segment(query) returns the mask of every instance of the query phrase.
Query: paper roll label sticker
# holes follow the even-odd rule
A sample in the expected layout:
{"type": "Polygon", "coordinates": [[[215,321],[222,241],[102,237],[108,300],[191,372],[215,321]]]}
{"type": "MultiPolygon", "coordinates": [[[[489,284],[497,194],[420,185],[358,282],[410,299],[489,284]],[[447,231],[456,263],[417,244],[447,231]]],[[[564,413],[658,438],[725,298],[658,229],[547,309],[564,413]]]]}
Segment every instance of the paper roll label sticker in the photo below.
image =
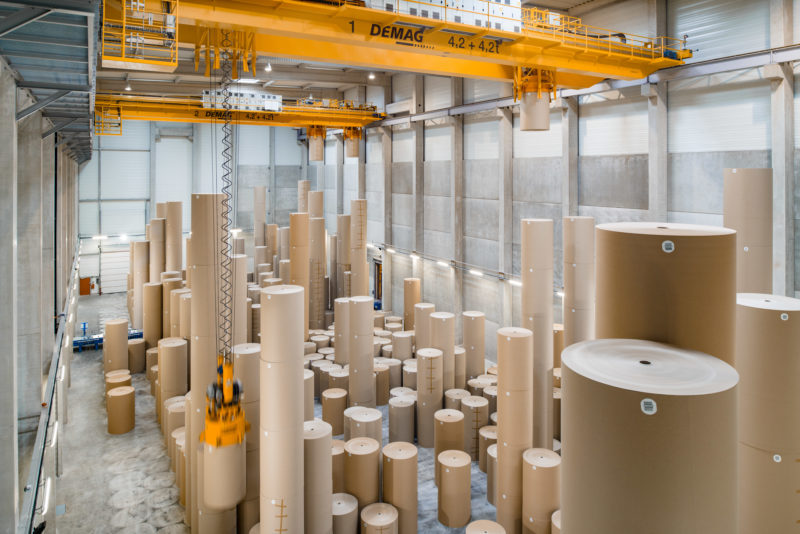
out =
{"type": "Polygon", "coordinates": [[[647,415],[654,415],[657,411],[657,405],[654,400],[649,398],[644,398],[646,399],[642,399],[640,404],[642,412],[647,415]]]}
{"type": "Polygon", "coordinates": [[[666,253],[670,253],[674,252],[675,248],[675,245],[673,241],[669,240],[666,240],[662,242],[662,250],[666,253]]]}
{"type": "Polygon", "coordinates": [[[787,321],[789,318],[789,314],[784,312],[785,313],[782,313],[780,317],[782,319],[780,320],[787,321]]]}
{"type": "Polygon", "coordinates": [[[781,455],[775,454],[773,457],[774,462],[779,463],[783,460],[782,459],[781,455]]]}

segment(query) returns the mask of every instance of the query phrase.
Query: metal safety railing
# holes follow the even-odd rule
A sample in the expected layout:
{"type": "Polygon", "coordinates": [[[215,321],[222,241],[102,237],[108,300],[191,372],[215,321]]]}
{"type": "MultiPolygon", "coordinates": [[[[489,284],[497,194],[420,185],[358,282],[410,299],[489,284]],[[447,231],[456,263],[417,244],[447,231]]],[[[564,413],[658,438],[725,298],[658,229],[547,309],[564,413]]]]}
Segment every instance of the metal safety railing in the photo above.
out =
{"type": "Polygon", "coordinates": [[[55,472],[48,477],[44,469],[45,454],[56,448],[58,440],[58,417],[56,413],[58,404],[65,401],[65,370],[61,357],[63,351],[71,350],[72,343],[69,339],[68,328],[74,324],[78,278],[79,256],[76,248],[65,301],[62,313],[58,317],[58,325],[47,380],[45,387],[37,432],[32,452],[29,474],[24,488],[16,534],[31,534],[40,528],[44,517],[54,513],[55,503],[50,502],[55,496],[55,472]],[[65,336],[68,341],[65,346],[65,336]]]}
{"type": "Polygon", "coordinates": [[[101,45],[101,57],[104,62],[121,62],[146,64],[154,66],[177,67],[178,55],[178,29],[177,20],[178,0],[162,0],[158,2],[141,0],[105,0],[103,4],[103,15],[101,45]]]}

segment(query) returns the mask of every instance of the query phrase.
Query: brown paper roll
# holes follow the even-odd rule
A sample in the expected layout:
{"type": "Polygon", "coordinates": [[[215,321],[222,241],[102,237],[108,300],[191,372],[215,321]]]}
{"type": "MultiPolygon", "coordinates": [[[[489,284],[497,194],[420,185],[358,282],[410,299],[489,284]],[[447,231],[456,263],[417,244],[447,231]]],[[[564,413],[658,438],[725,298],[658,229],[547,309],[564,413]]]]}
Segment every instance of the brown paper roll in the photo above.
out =
{"type": "Polygon", "coordinates": [[[560,510],[558,510],[552,514],[551,519],[551,534],[561,534],[561,514],[560,510]]]}
{"type": "Polygon", "coordinates": [[[597,298],[596,302],[597,338],[620,338],[643,339],[671,344],[681,348],[706,352],[729,363],[733,362],[735,310],[735,252],[736,234],[730,229],[695,225],[651,223],[616,223],[599,225],[596,230],[597,252],[597,298]]]}
{"type": "Polygon", "coordinates": [[[357,534],[359,525],[358,514],[358,501],[351,495],[341,492],[333,493],[332,500],[333,526],[332,534],[357,534]]]}
{"type": "Polygon", "coordinates": [[[562,354],[562,381],[564,396],[562,403],[562,509],[564,517],[564,530],[575,534],[633,532],[731,533],[737,531],[736,507],[736,386],[739,376],[728,364],[709,356],[642,340],[600,340],[571,345],[562,354]],[[627,480],[624,485],[607,486],[608,480],[627,480]],[[625,503],[626,513],[618,513],[619,503],[625,503]]]}
{"type": "Polygon", "coordinates": [[[739,390],[739,504],[738,508],[741,532],[775,531],[788,532],[796,527],[797,506],[800,501],[800,468],[797,463],[800,456],[800,432],[795,424],[800,412],[797,400],[800,394],[796,379],[798,368],[797,356],[800,352],[800,328],[796,327],[800,314],[800,300],[776,295],[740,293],[737,297],[736,341],[736,366],[741,378],[739,390]]]}
{"type": "Polygon", "coordinates": [[[382,413],[379,409],[364,407],[359,407],[359,409],[353,411],[350,417],[350,421],[349,425],[350,431],[350,438],[365,437],[370,437],[380,444],[382,441],[382,413]]]}
{"type": "Polygon", "coordinates": [[[488,414],[494,413],[497,409],[497,386],[485,386],[482,391],[482,396],[489,401],[488,414]]]}
{"type": "Polygon", "coordinates": [[[398,519],[399,515],[397,509],[390,504],[384,503],[373,503],[363,509],[360,514],[361,520],[361,534],[398,534],[398,519]]]}
{"type": "Polygon", "coordinates": [[[389,442],[406,442],[413,443],[415,434],[415,407],[416,401],[411,397],[406,395],[389,399],[389,442]]]}
{"type": "Polygon", "coordinates": [[[418,428],[418,439],[420,446],[429,448],[434,446],[434,423],[433,416],[442,406],[443,389],[442,384],[442,351],[432,348],[417,349],[418,373],[417,424],[418,428]]]}
{"type": "Polygon", "coordinates": [[[506,530],[496,522],[488,520],[478,520],[470,523],[466,528],[466,534],[506,534],[506,530]]]}
{"type": "Polygon", "coordinates": [[[191,339],[191,300],[192,296],[191,293],[185,293],[180,296],[180,337],[187,339],[191,339]]]}
{"type": "Polygon", "coordinates": [[[553,354],[554,368],[560,368],[561,364],[561,353],[565,347],[564,340],[564,326],[561,324],[553,324],[553,354]]]}
{"type": "Polygon", "coordinates": [[[412,345],[413,333],[409,332],[394,332],[392,335],[392,352],[393,358],[402,361],[412,358],[413,354],[412,345]]]}
{"type": "Polygon", "coordinates": [[[594,284],[595,280],[594,271],[594,228],[595,222],[593,217],[568,216],[563,218],[563,266],[564,288],[563,302],[564,316],[564,342],[566,346],[582,341],[594,338],[594,284]],[[577,311],[587,315],[586,320],[578,322],[572,320],[577,311]]]}
{"type": "Polygon", "coordinates": [[[417,348],[427,348],[431,347],[431,338],[430,315],[435,312],[435,305],[430,303],[419,303],[414,306],[415,312],[415,326],[414,330],[416,339],[416,344],[417,348]]]}
{"type": "Polygon", "coordinates": [[[481,428],[479,432],[479,469],[485,473],[487,472],[487,451],[489,447],[497,442],[497,427],[494,425],[486,425],[481,428]]]}
{"type": "Polygon", "coordinates": [[[181,306],[180,304],[182,295],[191,293],[190,289],[181,288],[181,289],[171,290],[169,303],[170,309],[169,317],[170,319],[170,324],[169,337],[182,337],[180,333],[181,313],[181,306]]]}
{"type": "MultiPolygon", "coordinates": [[[[298,212],[308,213],[308,197],[310,189],[310,180],[299,180],[297,186],[298,212]]],[[[316,158],[319,154],[319,146],[320,144],[324,150],[324,140],[319,144],[319,137],[315,138],[315,144],[312,149],[310,145],[310,156],[316,158]]],[[[321,159],[311,159],[311,161],[321,161],[321,159]]]]}
{"type": "Polygon", "coordinates": [[[143,285],[143,337],[148,348],[156,347],[163,334],[163,318],[162,303],[163,291],[161,282],[147,283],[143,285]]]}
{"type": "Polygon", "coordinates": [[[403,324],[401,323],[385,323],[383,330],[393,333],[396,332],[403,331],[403,324]]]}
{"type": "Polygon", "coordinates": [[[332,479],[330,474],[332,470],[332,458],[331,454],[332,436],[332,428],[328,423],[318,420],[304,422],[304,494],[305,532],[309,533],[326,534],[331,532],[332,526],[332,479]]]}
{"type": "Polygon", "coordinates": [[[134,328],[142,328],[143,322],[143,302],[142,298],[143,294],[142,288],[145,283],[149,282],[149,242],[145,241],[138,241],[131,244],[134,251],[133,290],[133,314],[132,323],[134,328]]]}
{"type": "Polygon", "coordinates": [[[154,379],[151,373],[152,367],[158,364],[158,350],[157,346],[148,349],[145,351],[146,369],[146,377],[151,383],[154,379]]]}
{"type": "Polygon", "coordinates": [[[373,298],[360,296],[350,298],[349,308],[350,318],[350,352],[349,359],[350,371],[349,384],[350,388],[349,395],[350,404],[375,407],[374,373],[372,324],[372,308],[373,298]]]}
{"type": "Polygon", "coordinates": [[[466,352],[464,348],[456,345],[453,352],[454,356],[454,384],[456,388],[460,388],[462,389],[466,387],[466,352]]]}
{"type": "Polygon", "coordinates": [[[256,498],[248,500],[247,499],[238,504],[236,510],[236,522],[237,528],[236,532],[239,534],[249,534],[255,528],[255,534],[259,534],[259,527],[258,526],[260,502],[257,496],[256,498]]]}
{"type": "Polygon", "coordinates": [[[250,423],[250,428],[246,433],[246,443],[248,453],[253,450],[257,450],[260,443],[259,428],[260,430],[260,401],[255,401],[251,402],[246,402],[242,404],[245,415],[246,421],[250,423]]]}
{"type": "Polygon", "coordinates": [[[146,365],[145,351],[146,347],[144,338],[128,339],[128,364],[127,369],[129,369],[131,373],[141,373],[145,372],[145,363],[146,365]]]}
{"type": "Polygon", "coordinates": [[[303,288],[298,286],[280,285],[262,289],[261,302],[261,344],[262,348],[261,359],[265,361],[276,362],[283,362],[294,361],[302,358],[302,347],[304,332],[301,316],[304,297],[303,288]]]}
{"type": "Polygon", "coordinates": [[[468,454],[459,450],[447,450],[437,455],[437,463],[440,473],[440,482],[438,488],[438,521],[447,527],[454,528],[464,527],[469,521],[471,513],[471,480],[470,476],[471,460],[468,454]]]}
{"type": "Polygon", "coordinates": [[[118,374],[110,376],[106,376],[105,381],[105,392],[108,393],[112,389],[119,387],[127,386],[131,386],[131,378],[130,374],[126,373],[127,374],[118,374]]]}
{"type": "Polygon", "coordinates": [[[417,385],[417,367],[409,367],[403,366],[403,386],[416,391],[417,385]]]}
{"type": "Polygon", "coordinates": [[[464,415],[464,429],[462,447],[470,455],[473,460],[479,460],[479,452],[480,448],[479,439],[479,435],[480,429],[488,424],[489,418],[489,401],[483,397],[473,396],[462,399],[461,404],[461,410],[464,415]]]}
{"type": "Polygon", "coordinates": [[[339,435],[344,433],[344,411],[347,406],[347,391],[339,388],[331,388],[322,392],[322,416],[324,421],[331,425],[332,429],[333,435],[339,435]]]}
{"type": "Polygon", "coordinates": [[[419,278],[404,278],[404,305],[403,328],[405,330],[415,330],[415,305],[421,301],[421,283],[419,278]]]}
{"type": "Polygon", "coordinates": [[[342,369],[340,370],[334,370],[329,373],[329,388],[335,388],[344,389],[345,391],[349,391],[349,371],[342,369]]]}
{"type": "Polygon", "coordinates": [[[162,393],[166,398],[178,395],[184,395],[188,390],[187,376],[188,374],[188,345],[187,341],[180,338],[167,338],[159,341],[159,379],[161,383],[162,393]]]}
{"type": "Polygon", "coordinates": [[[554,414],[553,418],[554,424],[554,435],[556,439],[561,440],[561,407],[562,393],[561,388],[553,388],[553,396],[554,414]]]}
{"type": "Polygon", "coordinates": [[[383,500],[396,508],[398,512],[398,534],[416,534],[417,530],[418,492],[418,468],[417,464],[418,458],[417,448],[413,444],[406,442],[393,442],[383,447],[383,500]]]}
{"type": "Polygon", "coordinates": [[[232,349],[234,365],[233,372],[234,379],[240,380],[246,402],[254,402],[260,400],[260,362],[261,346],[257,343],[244,343],[242,344],[234,345],[232,349]]]}
{"type": "Polygon", "coordinates": [[[375,375],[376,403],[379,406],[383,406],[387,404],[390,397],[389,393],[390,389],[390,384],[389,367],[382,364],[374,364],[374,371],[375,375]]]}
{"type": "Polygon", "coordinates": [[[129,386],[124,386],[109,390],[106,396],[106,406],[108,415],[107,428],[109,434],[123,434],[133,430],[135,423],[135,391],[133,387],[129,386]]]}
{"type": "Polygon", "coordinates": [[[487,478],[486,476],[487,484],[487,500],[490,504],[495,505],[496,501],[497,475],[497,444],[496,443],[487,447],[487,461],[486,466],[487,478]]]}
{"type": "Polygon", "coordinates": [[[380,447],[379,442],[371,438],[365,437],[357,437],[346,442],[345,449],[345,491],[358,499],[359,509],[363,509],[364,507],[379,500],[380,482],[379,472],[380,468],[380,461],[379,457],[380,447]]]}
{"type": "MultiPolygon", "coordinates": [[[[438,458],[441,452],[453,450],[460,450],[463,448],[464,436],[464,414],[458,410],[446,409],[440,409],[435,412],[434,417],[434,458],[438,458]]],[[[440,479],[440,466],[437,461],[434,476],[434,482],[438,487],[440,479]]]]}
{"type": "Polygon", "coordinates": [[[491,382],[485,379],[479,378],[470,379],[467,383],[467,390],[471,395],[476,396],[483,396],[483,390],[491,385],[491,382]]]}
{"type": "Polygon", "coordinates": [[[444,402],[444,406],[446,409],[461,410],[461,400],[465,398],[470,396],[469,391],[462,389],[451,389],[446,391],[445,390],[444,402]]]}
{"type": "Polygon", "coordinates": [[[430,346],[441,351],[443,356],[443,388],[446,390],[455,388],[455,363],[454,359],[455,337],[455,322],[453,314],[446,312],[434,312],[430,314],[430,321],[431,335],[430,346]]]}
{"type": "Polygon", "coordinates": [[[161,317],[162,323],[162,336],[167,337],[166,334],[170,333],[172,323],[170,315],[171,301],[171,294],[173,290],[178,290],[182,288],[183,281],[179,278],[169,278],[161,282],[162,294],[162,313],[161,317]]]}
{"type": "Polygon", "coordinates": [[[724,185],[723,204],[723,226],[737,231],[736,255],[737,259],[737,292],[772,293],[772,268],[773,184],[772,169],[747,169],[738,168],[723,170],[724,185]]]}
{"type": "Polygon", "coordinates": [[[260,520],[262,527],[275,531],[281,527],[290,532],[303,532],[304,517],[303,502],[303,478],[297,475],[303,472],[303,426],[298,424],[298,427],[283,431],[271,431],[261,430],[260,449],[260,497],[261,501],[260,512],[260,520]],[[281,462],[274,462],[275,458],[280,458],[281,462]]]}
{"type": "Polygon", "coordinates": [[[538,534],[546,534],[550,532],[551,515],[560,507],[561,474],[560,469],[561,457],[550,449],[527,449],[523,454],[523,492],[522,509],[523,523],[528,531],[538,534]]]}
{"type": "Polygon", "coordinates": [[[331,448],[332,464],[332,485],[334,494],[344,492],[345,484],[345,441],[341,440],[332,440],[331,448]]]}
{"type": "Polygon", "coordinates": [[[165,255],[165,224],[166,222],[164,218],[152,218],[149,224],[150,230],[148,241],[150,242],[149,251],[149,278],[151,281],[158,280],[161,273],[166,270],[165,255]]]}
{"type": "MultiPolygon", "coordinates": [[[[406,387],[397,387],[390,390],[390,397],[393,398],[402,396],[406,396],[415,392],[416,391],[406,387]]],[[[389,441],[394,441],[393,439],[389,441]]]]}
{"type": "Polygon", "coordinates": [[[260,375],[261,399],[261,428],[268,430],[284,430],[298,425],[304,420],[305,406],[307,398],[304,398],[304,389],[301,385],[303,378],[303,370],[299,361],[291,363],[269,363],[262,360],[260,375]],[[264,402],[265,398],[274,399],[274,401],[264,402]]]}
{"type": "Polygon", "coordinates": [[[181,401],[178,402],[174,402],[165,408],[166,416],[166,426],[165,441],[169,442],[169,438],[172,436],[173,432],[179,428],[184,427],[185,423],[185,402],[181,401]]]}
{"type": "Polygon", "coordinates": [[[121,369],[128,369],[128,354],[127,350],[128,340],[128,321],[125,319],[113,319],[105,321],[103,343],[103,350],[104,372],[121,369]]]}
{"type": "Polygon", "coordinates": [[[472,379],[484,373],[485,365],[485,314],[478,311],[464,311],[462,315],[463,347],[466,352],[466,379],[472,379]]]}

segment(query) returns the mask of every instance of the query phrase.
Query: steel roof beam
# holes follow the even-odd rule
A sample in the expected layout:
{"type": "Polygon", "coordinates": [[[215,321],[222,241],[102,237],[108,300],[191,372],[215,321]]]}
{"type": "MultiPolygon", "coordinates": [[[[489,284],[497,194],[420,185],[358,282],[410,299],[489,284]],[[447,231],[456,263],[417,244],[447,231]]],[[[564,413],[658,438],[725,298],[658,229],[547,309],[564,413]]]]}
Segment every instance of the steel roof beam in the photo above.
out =
{"type": "Polygon", "coordinates": [[[67,84],[60,83],[33,81],[18,81],[17,86],[21,88],[49,90],[65,90],[73,92],[79,92],[88,93],[92,91],[92,87],[89,85],[67,84]]]}
{"type": "Polygon", "coordinates": [[[78,120],[78,118],[71,118],[73,119],[68,119],[62,122],[55,125],[51,128],[42,134],[42,140],[68,126],[78,120]]]}
{"type": "Polygon", "coordinates": [[[51,95],[16,113],[16,120],[19,121],[54,102],[70,93],[68,90],[60,90],[51,95]]]}
{"type": "Polygon", "coordinates": [[[49,9],[34,7],[29,7],[20,10],[5,17],[0,22],[0,37],[1,37],[31,22],[35,21],[51,12],[49,9]]]}

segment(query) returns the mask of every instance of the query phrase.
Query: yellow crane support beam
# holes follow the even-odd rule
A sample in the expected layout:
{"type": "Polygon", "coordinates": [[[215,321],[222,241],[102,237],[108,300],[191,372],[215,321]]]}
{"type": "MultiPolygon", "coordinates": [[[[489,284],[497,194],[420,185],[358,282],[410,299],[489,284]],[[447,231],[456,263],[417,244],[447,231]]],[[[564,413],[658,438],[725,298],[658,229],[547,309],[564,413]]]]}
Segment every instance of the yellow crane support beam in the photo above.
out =
{"type": "MultiPolygon", "coordinates": [[[[577,88],[590,86],[603,79],[639,79],[659,69],[681,64],[691,53],[683,49],[680,41],[661,37],[653,39],[585,26],[577,19],[535,9],[522,9],[521,32],[505,31],[448,21],[447,7],[442,6],[444,21],[362,7],[347,3],[339,5],[295,0],[181,0],[178,16],[180,43],[193,47],[200,42],[206,28],[224,28],[254,32],[253,49],[262,54],[335,64],[443,75],[514,81],[516,68],[537,68],[557,71],[557,86],[577,88]]],[[[503,18],[487,16],[487,24],[503,18]]]]}
{"type": "Polygon", "coordinates": [[[317,100],[306,103],[300,102],[283,106],[282,111],[274,111],[226,110],[218,108],[204,107],[202,100],[198,98],[167,98],[130,95],[111,95],[97,94],[95,104],[95,133],[99,135],[119,135],[122,120],[136,120],[199,123],[214,123],[223,121],[229,112],[233,123],[302,128],[313,126],[332,128],[362,128],[370,123],[383,119],[385,115],[376,111],[374,106],[356,105],[347,101],[332,101],[328,102],[317,100]]]}

